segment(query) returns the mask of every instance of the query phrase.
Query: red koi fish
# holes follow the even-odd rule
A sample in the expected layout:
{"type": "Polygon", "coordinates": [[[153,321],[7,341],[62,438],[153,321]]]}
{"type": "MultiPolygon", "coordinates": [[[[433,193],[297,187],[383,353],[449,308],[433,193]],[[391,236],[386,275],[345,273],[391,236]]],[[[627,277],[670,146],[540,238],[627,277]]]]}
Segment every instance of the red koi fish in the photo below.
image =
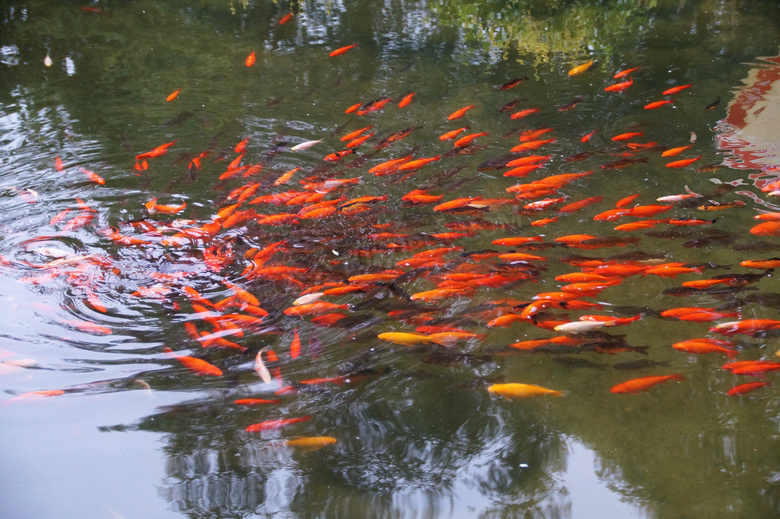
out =
{"type": "Polygon", "coordinates": [[[451,140],[455,138],[461,133],[464,131],[468,130],[469,126],[466,126],[461,128],[447,132],[438,137],[440,141],[444,141],[451,140]]]}
{"type": "Polygon", "coordinates": [[[694,158],[675,161],[666,164],[666,167],[671,168],[680,168],[685,167],[700,159],[701,155],[694,158]]]}
{"type": "Polygon", "coordinates": [[[472,104],[459,109],[454,112],[448,116],[448,120],[454,120],[459,119],[463,117],[467,111],[475,107],[476,106],[472,104]]]}
{"type": "Polygon", "coordinates": [[[399,108],[403,108],[411,104],[412,99],[415,94],[416,93],[412,92],[402,98],[398,105],[399,108]]]}
{"type": "Polygon", "coordinates": [[[666,96],[667,95],[672,95],[684,90],[693,86],[693,84],[687,84],[685,85],[684,85],[673,87],[662,92],[662,95],[666,96]]]}
{"type": "Polygon", "coordinates": [[[345,46],[337,49],[329,53],[329,56],[332,57],[338,56],[343,54],[354,48],[358,47],[360,45],[356,44],[352,44],[352,45],[345,46]]]}
{"type": "Polygon", "coordinates": [[[392,101],[390,98],[381,98],[369,102],[359,107],[356,112],[357,116],[362,116],[369,113],[380,110],[387,104],[392,101]]]}
{"type": "Polygon", "coordinates": [[[253,424],[247,427],[244,431],[251,432],[259,432],[276,429],[295,423],[303,422],[308,420],[312,417],[308,415],[302,417],[287,419],[270,420],[253,424]]]}
{"type": "Polygon", "coordinates": [[[220,369],[204,360],[188,356],[175,354],[170,348],[164,346],[163,351],[180,362],[189,370],[194,373],[199,375],[220,376],[224,374],[220,369]]]}
{"type": "Polygon", "coordinates": [[[647,391],[655,385],[671,380],[682,381],[686,379],[680,374],[672,374],[674,375],[658,376],[652,376],[636,378],[613,386],[610,391],[617,394],[637,393],[641,391],[647,391]]]}
{"type": "Polygon", "coordinates": [[[740,396],[753,391],[762,387],[771,385],[771,382],[750,382],[752,383],[747,383],[736,386],[730,389],[727,393],[728,396],[740,396]]]}
{"type": "Polygon", "coordinates": [[[175,144],[177,140],[161,145],[148,152],[142,153],[135,157],[137,161],[149,158],[153,158],[161,156],[166,154],[169,148],[175,144]]]}
{"type": "Polygon", "coordinates": [[[604,88],[604,91],[609,92],[621,92],[625,90],[630,87],[633,83],[633,79],[631,78],[627,81],[626,81],[610,85],[604,88]]]}
{"type": "Polygon", "coordinates": [[[275,399],[266,399],[251,398],[247,399],[240,399],[234,400],[233,404],[239,405],[250,406],[266,404],[277,404],[281,403],[281,400],[275,399]]]}
{"type": "Polygon", "coordinates": [[[278,23],[280,25],[282,25],[286,23],[292,19],[293,18],[293,14],[292,11],[281,18],[278,23]]]}
{"type": "Polygon", "coordinates": [[[337,309],[349,309],[349,304],[343,304],[340,305],[322,301],[318,301],[313,303],[299,305],[286,308],[283,313],[289,316],[299,316],[321,314],[332,312],[337,309]]]}
{"type": "Polygon", "coordinates": [[[255,64],[256,60],[255,51],[252,51],[250,55],[245,59],[245,63],[246,67],[251,67],[255,64]]]}
{"type": "Polygon", "coordinates": [[[595,133],[597,133],[598,130],[594,130],[585,135],[580,139],[582,143],[583,142],[589,142],[595,133]]]}
{"type": "Polygon", "coordinates": [[[433,203],[439,201],[443,198],[443,195],[433,195],[429,194],[426,190],[413,190],[402,197],[403,201],[414,203],[433,203]]]}
{"type": "Polygon", "coordinates": [[[353,140],[365,132],[373,128],[373,125],[369,125],[369,126],[356,130],[345,135],[340,138],[340,141],[345,142],[351,141],[353,140]]]}
{"type": "Polygon", "coordinates": [[[647,110],[655,109],[674,103],[674,101],[670,99],[671,100],[663,100],[650,103],[644,106],[644,109],[647,110]]]}

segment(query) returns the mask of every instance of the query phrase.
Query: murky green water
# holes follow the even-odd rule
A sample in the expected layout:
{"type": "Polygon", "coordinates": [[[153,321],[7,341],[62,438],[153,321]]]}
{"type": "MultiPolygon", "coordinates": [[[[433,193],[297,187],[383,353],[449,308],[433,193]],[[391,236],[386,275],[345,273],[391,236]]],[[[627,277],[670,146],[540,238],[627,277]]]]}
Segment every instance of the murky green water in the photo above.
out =
{"type": "MultiPolygon", "coordinates": [[[[85,6],[63,2],[5,2],[0,9],[0,255],[0,308],[5,316],[0,332],[0,498],[7,517],[775,517],[780,511],[777,389],[773,372],[761,378],[728,373],[724,354],[688,354],[670,345],[697,337],[734,340],[737,360],[776,359],[778,330],[726,338],[708,328],[737,319],[778,319],[780,288],[772,272],[740,266],[740,261],[777,257],[780,237],[750,235],[757,214],[778,208],[761,186],[777,175],[777,92],[780,13],[775,2],[621,3],[533,2],[421,2],[235,3],[216,1],[101,3],[85,6]],[[257,224],[257,216],[177,246],[166,241],[177,232],[211,223],[237,187],[260,182],[256,197],[331,179],[360,179],[324,194],[324,200],[387,196],[357,209],[277,226],[257,224]],[[554,277],[580,270],[571,257],[679,262],[704,270],[671,277],[639,274],[582,299],[601,308],[553,308],[506,327],[487,326],[488,321],[564,284],[554,277]],[[410,300],[410,295],[436,288],[443,275],[468,272],[519,275],[523,266],[469,253],[514,250],[491,241],[512,236],[541,236],[545,245],[572,233],[634,240],[621,248],[520,250],[539,255],[528,276],[431,302],[410,300]],[[462,197],[513,198],[506,188],[555,175],[593,170],[547,197],[567,197],[549,210],[528,211],[519,203],[444,212],[400,200],[413,189],[426,189],[447,201],[462,197]],[[307,288],[384,269],[401,269],[404,277],[321,300],[348,306],[336,324],[283,314],[307,288]],[[658,197],[685,193],[687,188],[703,197],[678,202],[654,219],[718,218],[714,223],[620,232],[613,227],[639,219],[593,220],[628,195],[640,194],[633,204],[655,204],[658,197]],[[547,321],[575,321],[586,313],[642,319],[594,332],[585,348],[524,353],[507,347],[514,342],[562,336],[543,327],[547,321]],[[247,305],[209,306],[237,294],[232,285],[252,293],[269,315],[239,336],[227,325],[219,333],[243,348],[204,348],[186,329],[212,333],[215,314],[248,313],[247,305]],[[519,179],[483,163],[509,153],[523,131],[544,128],[556,139],[534,153],[552,156],[545,167],[519,179]],[[484,336],[443,346],[391,344],[376,337],[385,332],[412,332],[420,325],[454,326],[484,336]],[[534,384],[563,391],[564,396],[506,400],[488,393],[488,385],[506,382],[534,384]],[[442,158],[411,174],[373,176],[368,168],[407,155],[442,158]],[[634,395],[612,394],[610,388],[631,378],[676,373],[685,377],[634,395]],[[703,323],[662,318],[662,310],[697,306],[735,314],[703,323]],[[680,293],[681,283],[727,275],[756,275],[745,284],[680,293]],[[340,136],[373,124],[374,136],[339,162],[322,158],[345,147],[340,136]],[[422,251],[446,246],[463,247],[419,271],[395,263],[422,251]],[[247,271],[253,252],[283,241],[264,266],[295,268],[280,276],[247,271]],[[255,355],[266,346],[278,354],[278,378],[267,384],[255,373],[255,355]],[[459,152],[437,137],[461,126],[487,134],[459,152]],[[222,376],[198,376],[162,348],[206,360],[221,369],[222,376]],[[247,137],[243,165],[262,165],[261,172],[219,180],[247,137]],[[313,451],[283,445],[288,439],[330,436],[337,442],[313,451]],[[367,115],[345,114],[347,107],[387,97],[393,102],[367,115]],[[180,214],[149,214],[144,205],[156,196],[159,204],[187,204],[180,214]],[[604,92],[616,72],[636,67],[624,92],[604,92]],[[244,430],[253,423],[305,417],[309,419],[258,433],[244,430]],[[738,383],[773,382],[739,398],[725,393],[738,383]],[[599,195],[604,199],[576,212],[559,213],[561,205],[599,195]],[[111,227],[148,243],[123,245],[106,237],[111,227]],[[166,154],[148,159],[145,171],[136,156],[175,140],[166,154]],[[660,364],[633,370],[614,369],[613,365],[642,359],[660,364]],[[379,150],[379,140],[409,127],[410,135],[379,150]],[[280,402],[250,407],[233,403],[248,397],[280,402]],[[700,156],[687,168],[665,168],[667,162],[700,156]],[[569,69],[593,59],[596,63],[583,74],[568,76],[569,69]],[[274,178],[299,167],[289,184],[273,186],[274,178]],[[686,145],[696,142],[675,158],[661,156],[662,150],[686,145]],[[350,379],[309,385],[301,381],[345,375],[350,379]],[[646,103],[672,98],[674,104],[646,111],[646,103]],[[448,114],[473,104],[462,120],[448,121],[448,114]],[[540,111],[513,121],[509,114],[529,107],[540,111]],[[317,138],[323,141],[297,153],[288,148],[317,138]],[[694,86],[667,97],[660,92],[685,83],[694,86]],[[296,331],[303,347],[294,359],[290,347],[296,331]],[[610,139],[624,132],[644,132],[627,142],[610,139]],[[623,168],[601,167],[624,158],[637,161],[623,168]],[[433,234],[462,231],[472,235],[437,239],[433,234]],[[539,228],[530,222],[557,215],[558,220],[539,228]],[[400,109],[397,101],[413,91],[412,104],[400,109]],[[327,53],[350,44],[360,45],[339,56],[327,53]],[[81,168],[103,177],[103,185],[91,181],[81,168]],[[189,297],[185,287],[199,291],[207,303],[189,297]],[[698,206],[736,205],[706,212],[698,206]],[[497,109],[519,98],[514,111],[497,109]],[[528,77],[510,90],[498,86],[528,77]],[[381,231],[410,236],[371,237],[381,231]],[[292,21],[277,23],[292,8],[292,21]]],[[[299,212],[302,205],[247,204],[262,215],[299,212]]]]}

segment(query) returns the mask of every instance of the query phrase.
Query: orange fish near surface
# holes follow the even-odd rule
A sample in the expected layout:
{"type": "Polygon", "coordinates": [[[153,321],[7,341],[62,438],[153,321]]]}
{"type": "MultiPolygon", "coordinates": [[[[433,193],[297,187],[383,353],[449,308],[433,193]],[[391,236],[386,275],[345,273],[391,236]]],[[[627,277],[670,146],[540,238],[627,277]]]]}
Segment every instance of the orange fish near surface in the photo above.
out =
{"type": "Polygon", "coordinates": [[[630,87],[634,83],[632,78],[627,81],[615,84],[610,85],[604,88],[604,91],[611,92],[621,92],[625,90],[630,87]]]}
{"type": "Polygon", "coordinates": [[[337,49],[329,53],[329,56],[332,57],[338,56],[343,54],[350,50],[359,46],[358,44],[353,44],[351,45],[345,46],[337,49]]]}
{"type": "Polygon", "coordinates": [[[181,91],[181,89],[179,89],[167,96],[166,101],[169,102],[177,98],[179,94],[181,91]]]}
{"type": "Polygon", "coordinates": [[[700,159],[701,155],[694,158],[675,161],[666,164],[666,167],[671,168],[680,168],[685,167],[700,159]]]}
{"type": "Polygon", "coordinates": [[[568,75],[571,76],[577,75],[586,72],[594,63],[594,59],[588,62],[574,67],[568,71],[568,75]]]}
{"type": "Polygon", "coordinates": [[[189,370],[194,373],[199,375],[220,376],[224,374],[220,369],[204,360],[188,356],[180,355],[175,354],[170,348],[166,347],[162,350],[180,362],[189,370]]]}
{"type": "Polygon", "coordinates": [[[656,376],[650,376],[633,379],[613,386],[610,391],[616,394],[620,394],[637,393],[643,391],[647,391],[656,385],[670,380],[683,381],[685,380],[684,376],[680,374],[672,374],[674,375],[656,376]]]}
{"type": "Polygon", "coordinates": [[[246,67],[251,67],[255,64],[256,60],[255,51],[252,51],[250,55],[245,59],[245,63],[246,67]]]}
{"type": "Polygon", "coordinates": [[[689,88],[693,86],[693,84],[685,84],[687,85],[676,86],[678,87],[673,87],[662,92],[662,95],[672,95],[681,91],[685,89],[689,88]]]}
{"type": "Polygon", "coordinates": [[[459,119],[463,117],[467,111],[475,107],[476,106],[472,104],[459,109],[454,112],[448,116],[448,120],[454,120],[459,119]]]}
{"type": "Polygon", "coordinates": [[[312,416],[297,417],[299,418],[282,419],[270,420],[250,425],[244,430],[248,432],[259,432],[276,429],[295,423],[297,423],[309,420],[312,416]]]}

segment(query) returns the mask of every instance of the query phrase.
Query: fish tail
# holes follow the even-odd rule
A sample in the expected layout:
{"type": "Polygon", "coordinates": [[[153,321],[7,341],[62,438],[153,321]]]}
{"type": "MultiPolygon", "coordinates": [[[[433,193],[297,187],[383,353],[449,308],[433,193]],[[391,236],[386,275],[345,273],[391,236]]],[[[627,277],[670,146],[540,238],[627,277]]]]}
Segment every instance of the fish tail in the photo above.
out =
{"type": "Polygon", "coordinates": [[[685,377],[681,374],[678,373],[678,374],[671,375],[670,378],[672,380],[680,381],[684,381],[685,379],[685,377]]]}

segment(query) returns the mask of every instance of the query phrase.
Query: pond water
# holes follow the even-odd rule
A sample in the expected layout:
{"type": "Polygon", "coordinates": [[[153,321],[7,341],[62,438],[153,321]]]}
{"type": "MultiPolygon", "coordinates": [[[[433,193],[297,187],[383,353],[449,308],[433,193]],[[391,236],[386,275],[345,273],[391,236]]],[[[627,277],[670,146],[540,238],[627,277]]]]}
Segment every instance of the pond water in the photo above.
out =
{"type": "Polygon", "coordinates": [[[493,2],[411,1],[279,2],[211,0],[87,3],[19,0],[0,5],[0,310],[0,500],[7,517],[660,517],[774,517],[780,514],[780,406],[775,378],[780,322],[778,199],[770,184],[779,177],[780,10],[776,2],[493,2]],[[500,383],[541,385],[553,394],[502,398],[500,383]],[[758,361],[742,371],[723,368],[729,361],[758,361]],[[507,162],[538,154],[524,171],[507,162]],[[440,136],[467,127],[450,141],[440,136]]]}

